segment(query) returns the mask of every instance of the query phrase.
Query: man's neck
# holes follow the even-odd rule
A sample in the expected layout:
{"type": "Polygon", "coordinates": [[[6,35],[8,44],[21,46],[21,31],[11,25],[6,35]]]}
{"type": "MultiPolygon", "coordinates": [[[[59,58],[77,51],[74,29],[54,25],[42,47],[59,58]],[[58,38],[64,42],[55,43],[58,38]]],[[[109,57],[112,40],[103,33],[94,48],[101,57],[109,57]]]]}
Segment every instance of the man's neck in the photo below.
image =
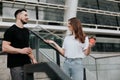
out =
{"type": "Polygon", "coordinates": [[[21,21],[16,21],[16,26],[20,28],[23,28],[23,25],[21,21]]]}

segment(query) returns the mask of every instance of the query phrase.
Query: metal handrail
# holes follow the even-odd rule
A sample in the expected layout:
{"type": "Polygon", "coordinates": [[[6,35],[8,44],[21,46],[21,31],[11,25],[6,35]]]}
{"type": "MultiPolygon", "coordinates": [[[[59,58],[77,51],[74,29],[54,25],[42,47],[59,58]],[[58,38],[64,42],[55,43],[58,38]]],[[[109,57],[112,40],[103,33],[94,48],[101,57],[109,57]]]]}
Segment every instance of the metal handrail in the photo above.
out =
{"type": "Polygon", "coordinates": [[[52,35],[62,40],[64,39],[55,34],[46,29],[45,29],[39,25],[37,26],[35,26],[41,28],[41,29],[46,31],[52,35]]]}
{"type": "Polygon", "coordinates": [[[58,65],[60,66],[60,55],[59,57],[60,52],[57,50],[53,44],[49,44],[45,42],[43,37],[42,37],[37,33],[33,31],[30,30],[31,34],[32,33],[41,40],[50,47],[56,51],[56,55],[57,59],[56,57],[57,61],[56,59],[58,65]]]}
{"type": "Polygon", "coordinates": [[[120,56],[120,54],[118,54],[114,55],[116,54],[109,56],[97,57],[95,57],[91,55],[89,56],[95,59],[102,59],[107,58],[116,57],[120,56]]]}
{"type": "MultiPolygon", "coordinates": [[[[48,76],[49,77],[52,79],[57,80],[70,80],[72,79],[68,76],[60,69],[59,64],[57,65],[56,66],[55,62],[51,61],[51,60],[47,55],[43,55],[48,59],[49,62],[41,62],[37,64],[29,64],[24,66],[24,74],[25,80],[34,80],[33,73],[36,72],[45,72],[48,76]],[[53,74],[55,78],[51,77],[51,74],[53,74]]],[[[30,30],[31,33],[35,35],[38,39],[42,40],[43,42],[51,47],[52,47],[52,49],[56,50],[58,52],[59,51],[55,48],[54,47],[53,45],[49,44],[44,42],[44,38],[37,33],[33,31],[30,30]]],[[[41,53],[42,53],[40,50],[38,51],[41,53]]],[[[38,49],[40,48],[35,48],[38,49]]],[[[57,54],[59,53],[55,53],[57,54]]]]}
{"type": "Polygon", "coordinates": [[[94,13],[107,15],[114,16],[118,16],[119,18],[120,14],[119,12],[114,12],[101,10],[88,8],[79,7],[78,6],[77,11],[85,12],[94,13]]]}

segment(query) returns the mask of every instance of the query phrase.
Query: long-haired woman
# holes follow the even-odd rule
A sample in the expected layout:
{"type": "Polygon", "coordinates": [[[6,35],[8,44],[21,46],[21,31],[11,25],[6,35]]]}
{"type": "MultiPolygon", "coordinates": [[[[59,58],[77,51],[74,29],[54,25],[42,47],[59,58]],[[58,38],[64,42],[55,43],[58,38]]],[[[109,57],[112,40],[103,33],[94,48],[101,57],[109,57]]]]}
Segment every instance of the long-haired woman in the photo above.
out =
{"type": "Polygon", "coordinates": [[[54,44],[56,48],[65,58],[65,60],[63,66],[64,71],[68,76],[72,78],[72,80],[83,80],[83,68],[82,59],[88,55],[89,55],[89,54],[91,50],[91,46],[92,48],[93,44],[90,44],[89,41],[88,37],[86,35],[83,31],[82,26],[80,20],[75,17],[68,20],[68,29],[70,30],[71,34],[67,35],[64,40],[63,42],[63,46],[61,47],[55,42],[51,40],[45,40],[46,43],[54,44]]]}

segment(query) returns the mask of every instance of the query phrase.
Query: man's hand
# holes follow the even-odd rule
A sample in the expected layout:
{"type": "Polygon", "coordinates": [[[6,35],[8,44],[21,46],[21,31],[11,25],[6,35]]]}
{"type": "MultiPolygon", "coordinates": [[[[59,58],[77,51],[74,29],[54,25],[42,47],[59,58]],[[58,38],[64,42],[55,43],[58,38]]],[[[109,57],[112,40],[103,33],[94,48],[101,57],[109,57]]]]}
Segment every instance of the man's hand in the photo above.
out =
{"type": "Polygon", "coordinates": [[[34,60],[33,58],[32,63],[33,64],[37,64],[38,63],[35,58],[34,60]]]}
{"type": "Polygon", "coordinates": [[[28,47],[26,48],[24,48],[20,50],[20,53],[23,54],[28,54],[32,53],[32,49],[28,47]]]}
{"type": "Polygon", "coordinates": [[[32,52],[32,49],[30,47],[28,51],[28,56],[29,56],[32,62],[32,64],[34,64],[38,63],[34,56],[32,52]],[[29,50],[30,50],[30,51],[29,52],[29,50]]]}

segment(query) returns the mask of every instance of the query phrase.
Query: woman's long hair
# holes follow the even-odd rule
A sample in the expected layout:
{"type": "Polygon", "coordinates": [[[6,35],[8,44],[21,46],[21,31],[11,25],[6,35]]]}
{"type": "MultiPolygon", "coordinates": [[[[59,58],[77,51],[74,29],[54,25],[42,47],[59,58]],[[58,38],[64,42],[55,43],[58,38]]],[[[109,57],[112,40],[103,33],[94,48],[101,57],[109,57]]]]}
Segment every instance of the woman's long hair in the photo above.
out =
{"type": "Polygon", "coordinates": [[[85,34],[82,29],[82,26],[80,20],[75,17],[73,18],[72,18],[68,20],[69,22],[69,23],[73,29],[72,35],[74,31],[75,34],[75,39],[77,39],[81,42],[84,43],[85,41],[85,34]]]}

